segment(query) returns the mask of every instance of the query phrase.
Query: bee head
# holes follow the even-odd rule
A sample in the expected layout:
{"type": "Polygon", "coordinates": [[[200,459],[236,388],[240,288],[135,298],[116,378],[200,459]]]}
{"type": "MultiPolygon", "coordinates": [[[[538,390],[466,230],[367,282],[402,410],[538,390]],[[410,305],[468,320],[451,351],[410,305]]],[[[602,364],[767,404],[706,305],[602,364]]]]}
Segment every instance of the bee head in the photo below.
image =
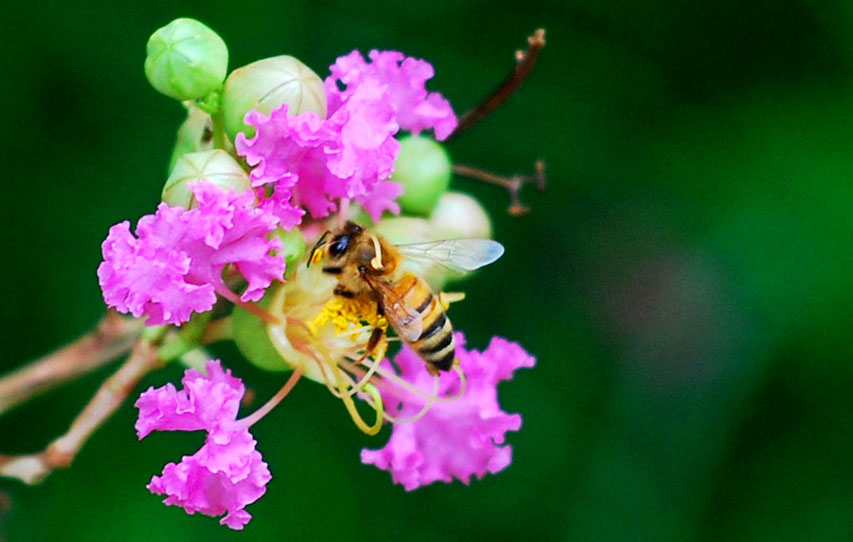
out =
{"type": "Polygon", "coordinates": [[[341,228],[333,233],[329,231],[325,232],[317,242],[312,251],[309,259],[309,263],[316,263],[320,261],[324,255],[324,249],[331,259],[338,259],[345,255],[355,239],[364,229],[354,222],[349,221],[341,228]]]}
{"type": "Polygon", "coordinates": [[[362,227],[352,222],[347,222],[340,232],[336,233],[329,242],[328,254],[333,258],[340,258],[346,253],[357,236],[363,231],[362,227]]]}

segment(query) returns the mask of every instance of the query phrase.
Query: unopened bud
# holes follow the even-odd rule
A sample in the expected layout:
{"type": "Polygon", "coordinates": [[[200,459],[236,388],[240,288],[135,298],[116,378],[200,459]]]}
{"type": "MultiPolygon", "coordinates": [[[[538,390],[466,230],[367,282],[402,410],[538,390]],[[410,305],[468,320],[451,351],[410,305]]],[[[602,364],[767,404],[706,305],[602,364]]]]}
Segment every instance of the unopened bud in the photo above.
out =
{"type": "Polygon", "coordinates": [[[266,114],[288,103],[288,115],[295,115],[310,110],[324,119],[327,109],[325,92],[322,79],[295,57],[284,55],[257,61],[233,71],[226,80],[221,104],[227,134],[232,141],[237,133],[244,132],[251,138],[254,134],[254,128],[243,123],[243,118],[248,111],[254,109],[266,114]]]}
{"type": "Polygon", "coordinates": [[[157,30],[148,40],[145,64],[145,73],[152,86],[161,93],[179,100],[195,100],[203,98],[212,92],[219,90],[227,72],[228,50],[223,40],[212,30],[196,20],[185,18],[180,18],[157,30]]]}
{"type": "Polygon", "coordinates": [[[193,193],[190,189],[189,184],[200,181],[209,181],[221,188],[228,189],[232,188],[238,192],[242,192],[250,188],[251,183],[247,173],[243,169],[227,152],[217,149],[185,154],[178,160],[169,177],[163,189],[162,200],[171,206],[178,206],[188,209],[196,206],[193,193]]]}
{"type": "Polygon", "coordinates": [[[426,216],[430,214],[441,196],[447,189],[451,180],[452,166],[450,160],[442,145],[429,137],[419,136],[411,136],[400,140],[401,149],[395,163],[395,168],[391,180],[403,184],[405,190],[399,200],[404,213],[426,216]]]}
{"type": "Polygon", "coordinates": [[[477,200],[466,194],[454,192],[447,192],[441,196],[429,219],[430,223],[440,237],[445,239],[472,238],[491,238],[491,222],[485,210],[477,200]]]}

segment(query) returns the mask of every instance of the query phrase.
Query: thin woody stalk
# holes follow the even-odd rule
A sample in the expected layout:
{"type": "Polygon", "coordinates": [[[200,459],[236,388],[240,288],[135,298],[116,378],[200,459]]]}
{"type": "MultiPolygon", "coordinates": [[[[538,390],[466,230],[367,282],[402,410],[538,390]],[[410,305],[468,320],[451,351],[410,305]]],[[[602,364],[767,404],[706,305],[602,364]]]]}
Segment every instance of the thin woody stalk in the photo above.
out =
{"type": "Polygon", "coordinates": [[[533,175],[514,175],[510,177],[504,177],[475,167],[459,164],[453,165],[453,173],[459,176],[481,181],[504,188],[510,196],[510,205],[508,209],[509,214],[516,216],[526,214],[530,208],[522,203],[520,197],[520,192],[525,183],[535,184],[540,192],[545,191],[546,183],[544,162],[540,160],[535,163],[533,175]]]}
{"type": "Polygon", "coordinates": [[[513,71],[490,95],[477,106],[462,116],[457,127],[449,138],[456,138],[495,110],[507,100],[521,85],[531,72],[536,61],[539,51],[545,46],[545,29],[538,29],[528,39],[528,47],[526,51],[516,51],[516,65],[513,71]]]}
{"type": "Polygon", "coordinates": [[[12,372],[0,378],[0,415],[37,395],[103,366],[129,351],[133,346],[143,327],[142,321],[123,317],[110,310],[92,331],[68,345],[12,372]]]}
{"type": "Polygon", "coordinates": [[[0,455],[0,476],[15,478],[29,484],[39,483],[55,469],[68,467],[87,440],[117,409],[146,374],[161,363],[158,358],[156,346],[146,339],[140,339],[135,345],[131,354],[118,370],[100,386],[97,392],[84,409],[74,420],[66,433],[52,442],[42,451],[34,454],[20,455],[0,455]]]}

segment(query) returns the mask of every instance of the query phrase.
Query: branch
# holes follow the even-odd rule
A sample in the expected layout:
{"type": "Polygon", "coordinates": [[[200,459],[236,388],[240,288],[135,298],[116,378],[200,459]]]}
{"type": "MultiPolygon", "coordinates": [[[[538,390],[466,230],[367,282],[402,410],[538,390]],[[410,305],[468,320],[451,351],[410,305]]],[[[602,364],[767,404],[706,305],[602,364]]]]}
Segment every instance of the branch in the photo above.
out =
{"type": "Polygon", "coordinates": [[[545,29],[538,29],[528,39],[528,51],[516,51],[516,65],[513,71],[486,99],[473,109],[463,115],[457,127],[448,139],[457,137],[495,110],[507,100],[521,85],[531,72],[536,61],[538,54],[545,44],[545,29]]]}
{"type": "Polygon", "coordinates": [[[99,368],[131,349],[143,327],[141,321],[122,317],[110,310],[91,332],[72,343],[0,378],[0,415],[38,394],[95,369],[99,368]]]}
{"type": "Polygon", "coordinates": [[[0,455],[0,476],[15,478],[29,484],[39,483],[55,469],[68,467],[87,440],[117,409],[147,373],[161,364],[157,356],[157,349],[148,339],[140,339],[135,345],[131,354],[118,370],[104,382],[84,409],[72,422],[68,431],[48,445],[46,449],[39,453],[26,455],[0,455]]]}
{"type": "Polygon", "coordinates": [[[510,177],[503,177],[475,167],[457,164],[453,166],[453,173],[460,176],[478,180],[502,187],[509,193],[510,198],[509,215],[520,216],[529,212],[530,208],[522,204],[520,198],[520,192],[525,183],[535,183],[540,192],[544,191],[546,187],[545,171],[544,162],[540,160],[535,163],[535,172],[530,175],[514,175],[510,177]]]}

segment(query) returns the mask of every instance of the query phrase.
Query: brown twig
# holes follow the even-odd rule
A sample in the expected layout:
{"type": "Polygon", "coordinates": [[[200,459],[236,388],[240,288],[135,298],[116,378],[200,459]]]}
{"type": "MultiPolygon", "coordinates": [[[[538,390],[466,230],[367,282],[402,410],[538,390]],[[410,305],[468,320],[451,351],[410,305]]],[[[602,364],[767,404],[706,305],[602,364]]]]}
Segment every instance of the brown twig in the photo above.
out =
{"type": "Polygon", "coordinates": [[[0,476],[15,478],[29,484],[39,483],[55,469],[68,467],[87,440],[112,414],[123,402],[140,381],[144,375],[161,363],[157,355],[157,348],[148,339],[140,339],[135,345],[131,354],[118,370],[102,384],[95,395],[80,414],[74,419],[67,432],[48,445],[46,449],[39,453],[24,455],[0,455],[0,476]]]}
{"type": "Polygon", "coordinates": [[[0,378],[0,415],[36,395],[88,372],[99,368],[131,349],[143,327],[141,321],[122,317],[110,310],[91,332],[72,343],[0,378]]]}
{"type": "Polygon", "coordinates": [[[528,39],[528,47],[526,51],[518,50],[515,55],[516,59],[516,64],[513,71],[486,99],[473,109],[464,114],[460,119],[458,126],[450,136],[451,139],[457,137],[495,110],[509,98],[521,85],[531,72],[536,61],[538,54],[545,44],[545,29],[538,29],[528,39]]]}
{"type": "Polygon", "coordinates": [[[478,168],[458,164],[453,166],[453,173],[462,176],[500,186],[508,191],[510,198],[509,215],[520,216],[529,212],[530,208],[522,204],[520,198],[520,192],[525,183],[535,183],[540,192],[544,191],[546,183],[544,162],[540,160],[535,163],[535,172],[530,175],[514,175],[510,177],[503,177],[478,168]]]}

